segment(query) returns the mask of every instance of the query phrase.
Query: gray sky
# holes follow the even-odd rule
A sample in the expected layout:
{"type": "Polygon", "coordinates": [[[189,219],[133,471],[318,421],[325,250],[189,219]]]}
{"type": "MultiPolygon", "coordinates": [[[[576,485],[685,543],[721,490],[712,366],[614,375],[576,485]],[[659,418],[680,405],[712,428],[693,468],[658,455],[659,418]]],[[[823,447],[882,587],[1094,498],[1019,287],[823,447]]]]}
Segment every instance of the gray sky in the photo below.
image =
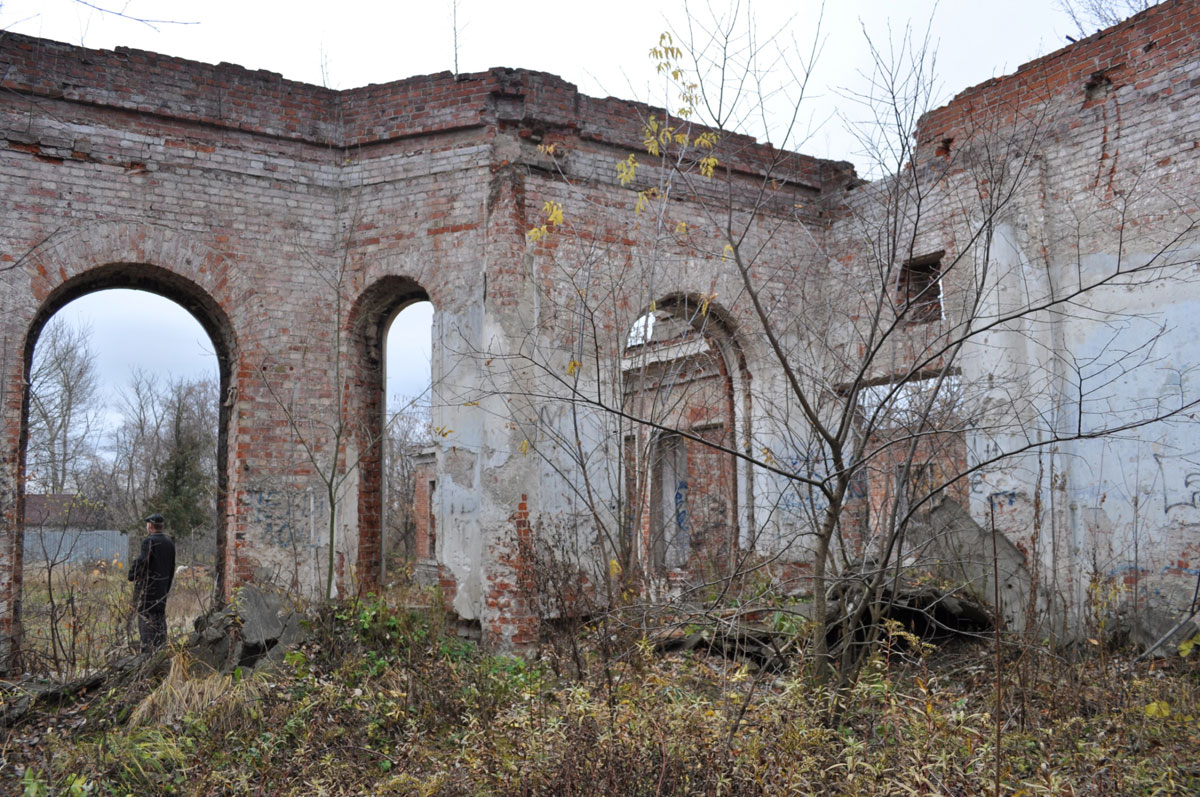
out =
{"type": "MultiPolygon", "coordinates": [[[[134,47],[211,63],[228,62],[281,73],[287,78],[342,89],[453,69],[456,50],[450,0],[418,2],[215,0],[180,2],[145,0],[91,0],[96,4],[122,9],[127,16],[193,24],[142,23],[94,10],[73,0],[0,0],[0,28],[96,48],[134,47]]],[[[958,92],[1062,46],[1075,31],[1054,0],[1011,0],[1005,3],[947,0],[936,6],[932,0],[843,0],[826,4],[820,28],[820,52],[802,115],[804,135],[790,143],[811,155],[849,160],[868,172],[846,123],[861,114],[845,101],[845,90],[860,91],[869,62],[863,30],[880,44],[910,23],[923,34],[927,24],[938,51],[939,99],[943,102],[958,92]]],[[[555,73],[574,83],[586,94],[661,102],[663,92],[646,53],[664,29],[685,33],[688,20],[683,0],[607,0],[597,3],[509,0],[457,0],[457,55],[459,72],[479,71],[494,66],[522,67],[555,73]]],[[[190,315],[166,300],[136,291],[111,291],[78,300],[63,311],[90,323],[103,378],[111,385],[123,384],[131,366],[182,376],[216,375],[216,367],[206,335],[190,315]]],[[[428,379],[428,311],[414,309],[401,314],[391,336],[406,343],[388,347],[389,401],[398,393],[413,395],[428,379]]],[[[812,43],[822,5],[804,0],[758,0],[751,5],[759,37],[777,36],[780,42],[812,43]]],[[[708,5],[725,8],[723,0],[691,1],[694,18],[702,18],[708,5]]]]}
{"type": "MultiPolygon", "coordinates": [[[[166,377],[216,380],[218,376],[217,362],[209,336],[194,318],[172,301],[144,291],[106,290],[87,295],[71,303],[59,313],[76,325],[91,328],[91,347],[107,393],[112,397],[127,381],[132,370],[139,369],[166,377]]],[[[401,405],[404,397],[413,397],[422,392],[429,383],[432,305],[424,302],[409,307],[399,314],[389,331],[387,351],[388,389],[389,404],[401,405]]]]}
{"type": "MultiPolygon", "coordinates": [[[[129,46],[210,63],[227,62],[280,73],[287,78],[342,89],[453,69],[455,54],[450,0],[403,1],[349,0],[334,3],[305,0],[203,0],[197,3],[156,0],[90,0],[95,4],[125,9],[126,15],[191,23],[147,25],[96,11],[73,0],[0,0],[0,27],[95,48],[129,46]]],[[[653,101],[662,95],[647,52],[665,29],[685,35],[688,22],[684,0],[607,0],[597,3],[514,0],[457,0],[459,72],[479,71],[495,66],[523,67],[555,73],[574,83],[586,94],[653,101]]],[[[818,123],[832,116],[839,105],[838,88],[861,86],[860,72],[870,69],[862,30],[880,43],[910,22],[922,32],[931,19],[944,98],[1067,44],[1064,35],[1076,33],[1055,0],[1010,0],[1001,4],[968,0],[831,0],[823,8],[820,54],[810,86],[808,117],[818,123]]],[[[807,50],[822,15],[822,3],[807,0],[749,0],[760,39],[773,36],[807,50]]],[[[802,150],[809,154],[855,160],[855,147],[836,119],[815,129],[802,150]]],[[[707,5],[723,8],[734,0],[691,0],[694,19],[705,19],[707,5]]]]}

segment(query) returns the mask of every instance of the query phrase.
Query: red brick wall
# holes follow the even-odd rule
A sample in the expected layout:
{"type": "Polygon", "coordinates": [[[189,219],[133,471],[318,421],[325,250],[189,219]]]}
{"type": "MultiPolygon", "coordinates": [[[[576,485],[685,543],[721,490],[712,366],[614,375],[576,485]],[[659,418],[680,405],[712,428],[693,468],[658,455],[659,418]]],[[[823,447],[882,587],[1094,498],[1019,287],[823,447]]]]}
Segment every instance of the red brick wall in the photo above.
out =
{"type": "MultiPolygon", "coordinates": [[[[356,462],[358,471],[336,499],[339,591],[343,594],[375,587],[380,556],[379,454],[373,448],[381,417],[381,320],[413,298],[430,298],[451,327],[480,308],[511,328],[529,294],[525,232],[555,180],[531,174],[537,139],[570,141],[580,163],[609,164],[613,153],[640,147],[646,106],[579,96],[573,86],[551,75],[504,69],[457,77],[444,73],[338,93],[226,64],[211,66],[135,50],[97,51],[7,33],[0,41],[0,214],[0,265],[4,282],[3,515],[10,543],[0,563],[5,602],[0,618],[12,633],[19,585],[21,383],[24,360],[43,321],[77,295],[108,287],[140,287],[163,293],[191,310],[212,335],[223,372],[223,487],[218,570],[224,592],[244,580],[269,579],[299,589],[321,589],[329,507],[321,475],[356,462]],[[327,420],[345,418],[340,443],[327,420]]],[[[771,150],[731,135],[725,163],[744,170],[772,167],[780,182],[779,207],[790,208],[794,191],[810,198],[846,173],[846,166],[771,150]]],[[[488,531],[491,574],[447,573],[448,582],[481,577],[491,585],[494,622],[512,609],[501,594],[516,581],[504,573],[513,527],[488,531]]],[[[523,477],[510,465],[480,484],[443,479],[439,486],[477,492],[486,512],[514,512],[505,484],[523,477]]],[[[457,433],[483,434],[489,421],[472,415],[457,433]]],[[[605,227],[602,213],[579,224],[598,231],[605,227]]],[[[598,190],[611,193],[614,177],[607,175],[598,190]]]]}
{"type": "Polygon", "coordinates": [[[416,555],[419,559],[434,559],[436,555],[436,518],[433,500],[436,487],[436,461],[431,457],[420,461],[413,468],[414,492],[412,511],[415,529],[416,555]]]}
{"type": "Polygon", "coordinates": [[[1104,30],[1046,56],[1022,65],[1015,73],[993,79],[958,93],[949,104],[923,115],[916,134],[924,156],[933,155],[947,139],[961,141],[980,134],[982,125],[992,129],[1050,121],[1068,126],[1078,122],[1064,110],[1086,109],[1101,104],[1120,87],[1134,87],[1140,101],[1151,113],[1156,104],[1172,105],[1180,91],[1195,89],[1195,75],[1191,71],[1198,45],[1196,31],[1200,23],[1200,5],[1188,0],[1172,0],[1157,5],[1114,28],[1104,30]],[[1090,82],[1109,81],[1112,87],[1089,95],[1086,89],[1090,82]]]}
{"type": "MultiPolygon", "coordinates": [[[[322,471],[355,470],[336,500],[342,595],[373,587],[380,571],[379,457],[372,444],[381,431],[382,320],[415,297],[433,301],[446,335],[434,355],[455,381],[436,409],[444,436],[437,494],[440,545],[456,556],[469,548],[482,558],[446,558],[440,572],[457,608],[482,620],[484,631],[501,644],[528,641],[531,625],[520,593],[523,546],[545,513],[536,458],[520,453],[537,439],[539,369],[510,355],[533,340],[556,375],[580,356],[608,367],[619,361],[629,327],[650,301],[672,296],[712,297],[749,363],[691,380],[695,398],[671,422],[746,446],[740,413],[762,422],[764,409],[729,390],[734,377],[771,385],[772,365],[719,236],[696,200],[725,189],[697,181],[663,208],[667,236],[634,218],[635,192],[618,184],[614,163],[642,149],[642,124],[653,110],[631,102],[581,97],[570,83],[542,73],[502,69],[458,77],[444,73],[339,93],[228,65],[211,66],[132,50],[101,52],[6,33],[0,40],[0,513],[0,635],[18,633],[24,371],[40,326],[68,300],[104,287],[139,287],[161,292],[189,309],[209,331],[222,364],[222,513],[218,557],[222,588],[261,578],[312,592],[323,577],[322,471]],[[545,202],[563,202],[567,218],[556,233],[532,245],[525,233],[543,219],[545,202]]],[[[1195,211],[1196,135],[1192,135],[1200,4],[1163,2],[1127,23],[963,93],[921,121],[920,152],[949,159],[984,128],[1025,136],[1032,124],[1049,133],[1038,184],[1022,194],[1021,217],[1037,239],[1036,223],[1082,192],[1119,188],[1115,177],[1134,153],[1143,180],[1171,188],[1183,205],[1165,203],[1137,218],[1140,225],[1195,211]],[[1084,85],[1105,79],[1112,87],[1088,97],[1084,85]]],[[[820,309],[807,278],[851,261],[864,240],[838,212],[852,169],[727,135],[718,156],[733,171],[732,197],[750,202],[771,172],[760,222],[746,229],[752,274],[777,312],[808,320],[820,309]]],[[[731,494],[733,460],[689,443],[689,503],[713,496],[705,524],[716,526],[722,511],[734,536],[741,493],[731,494]]],[[[1077,245],[1098,253],[1113,245],[1110,225],[1078,230],[1077,245]]],[[[956,220],[949,209],[934,233],[951,239],[956,220]]],[[[656,172],[647,162],[634,189],[654,183],[656,172]]],[[[952,239],[929,247],[956,252],[952,239]]]]}

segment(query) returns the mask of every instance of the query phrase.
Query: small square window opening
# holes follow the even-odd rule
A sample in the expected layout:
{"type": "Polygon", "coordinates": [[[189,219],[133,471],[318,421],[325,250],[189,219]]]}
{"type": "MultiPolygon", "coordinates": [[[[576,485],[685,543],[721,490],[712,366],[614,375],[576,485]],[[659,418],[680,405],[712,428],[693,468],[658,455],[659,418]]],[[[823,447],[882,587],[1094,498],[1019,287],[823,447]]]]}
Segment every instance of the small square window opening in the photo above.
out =
{"type": "Polygon", "coordinates": [[[897,304],[905,322],[911,324],[925,323],[942,320],[942,310],[941,262],[944,252],[940,251],[932,254],[909,260],[902,265],[899,277],[897,304]]]}

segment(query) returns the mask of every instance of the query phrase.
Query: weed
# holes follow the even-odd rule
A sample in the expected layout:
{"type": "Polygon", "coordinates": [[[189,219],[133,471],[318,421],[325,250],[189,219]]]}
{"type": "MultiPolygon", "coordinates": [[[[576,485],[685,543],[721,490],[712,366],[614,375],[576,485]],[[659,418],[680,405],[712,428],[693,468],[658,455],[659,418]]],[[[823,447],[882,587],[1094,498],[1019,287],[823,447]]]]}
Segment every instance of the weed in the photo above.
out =
{"type": "MultiPolygon", "coordinates": [[[[166,677],[143,696],[122,722],[118,696],[94,700],[91,711],[108,712],[101,729],[48,735],[49,754],[15,786],[28,794],[153,793],[198,795],[216,793],[591,794],[990,793],[996,757],[989,651],[981,647],[939,652],[899,627],[886,628],[883,645],[848,689],[838,692],[818,685],[802,665],[779,674],[703,652],[663,655],[645,638],[612,656],[594,631],[580,636],[581,670],[570,678],[553,672],[547,661],[491,655],[451,634],[438,613],[403,609],[376,598],[341,604],[313,617],[311,640],[288,654],[275,672],[236,679],[205,671],[177,654],[166,677]],[[834,699],[843,701],[835,728],[828,723],[834,699]]],[[[1196,656],[1137,668],[1112,653],[1072,662],[1047,654],[1022,700],[1029,721],[1001,734],[1004,791],[1029,794],[1195,793],[1200,783],[1193,759],[1200,732],[1195,706],[1200,695],[1196,656]],[[1061,699],[1065,683],[1077,684],[1075,701],[1061,699]]]]}

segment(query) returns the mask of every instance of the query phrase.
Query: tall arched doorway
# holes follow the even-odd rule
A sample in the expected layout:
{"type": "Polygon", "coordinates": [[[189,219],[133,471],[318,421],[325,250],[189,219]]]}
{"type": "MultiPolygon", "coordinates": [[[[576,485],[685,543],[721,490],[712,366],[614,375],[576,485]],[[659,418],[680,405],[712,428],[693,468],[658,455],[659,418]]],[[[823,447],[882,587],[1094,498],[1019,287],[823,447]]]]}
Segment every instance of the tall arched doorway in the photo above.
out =
{"type": "Polygon", "coordinates": [[[431,448],[430,411],[437,399],[433,388],[437,366],[432,352],[436,319],[434,306],[426,290],[410,278],[392,276],[381,279],[364,292],[352,311],[352,323],[356,335],[362,385],[359,448],[359,538],[358,571],[365,587],[379,584],[389,577],[389,558],[407,559],[435,573],[436,522],[432,504],[436,486],[436,460],[431,448]]]}
{"type": "Polygon", "coordinates": [[[140,543],[143,515],[155,510],[168,516],[168,531],[178,540],[181,564],[197,564],[195,583],[181,584],[169,606],[178,627],[224,593],[230,404],[221,398],[230,394],[235,341],[226,313],[198,285],[163,268],[142,264],[113,264],[86,271],[60,285],[45,298],[28,328],[23,351],[25,380],[20,448],[22,481],[18,501],[22,567],[14,582],[16,628],[26,626],[25,667],[50,661],[59,669],[86,665],[87,644],[116,641],[95,638],[112,631],[119,618],[106,616],[93,598],[128,606],[128,597],[74,594],[70,590],[122,585],[131,545],[140,543]],[[75,414],[55,404],[87,371],[79,365],[93,350],[91,409],[78,405],[75,414]],[[54,593],[55,572],[71,575],[66,592],[54,593]],[[81,322],[90,316],[93,326],[89,333],[81,322]],[[36,615],[50,602],[49,615],[36,615]],[[74,363],[74,372],[59,366],[74,363]]]}
{"type": "Polygon", "coordinates": [[[647,573],[659,579],[688,581],[728,573],[739,550],[748,543],[740,529],[752,529],[747,468],[734,452],[744,450],[748,440],[749,385],[745,362],[727,316],[705,299],[675,294],[664,299],[636,321],[629,332],[621,364],[625,412],[640,421],[625,442],[627,499],[636,549],[647,573]]]}

